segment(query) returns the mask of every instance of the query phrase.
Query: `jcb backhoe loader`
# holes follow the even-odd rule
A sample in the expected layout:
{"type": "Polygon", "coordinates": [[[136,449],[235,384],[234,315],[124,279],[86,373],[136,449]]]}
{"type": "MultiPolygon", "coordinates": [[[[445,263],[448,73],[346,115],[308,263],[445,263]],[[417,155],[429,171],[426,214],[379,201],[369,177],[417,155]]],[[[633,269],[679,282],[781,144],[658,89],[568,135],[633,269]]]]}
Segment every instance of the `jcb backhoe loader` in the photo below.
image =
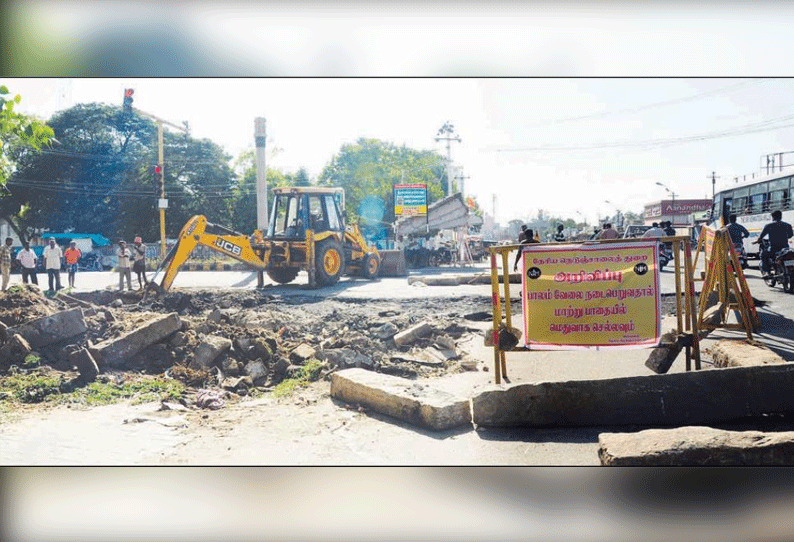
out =
{"type": "Polygon", "coordinates": [[[284,285],[295,279],[301,269],[308,272],[310,287],[334,285],[342,274],[357,274],[369,279],[377,278],[380,266],[380,258],[376,247],[368,246],[356,225],[345,225],[342,210],[344,194],[341,188],[287,187],[273,189],[274,199],[267,233],[256,230],[250,237],[221,226],[209,223],[203,215],[196,215],[185,224],[176,242],[156,271],[152,283],[157,290],[158,275],[163,274],[158,290],[168,291],[181,267],[197,245],[204,245],[241,262],[259,271],[259,286],[263,285],[262,272],[266,272],[271,279],[284,285]]]}

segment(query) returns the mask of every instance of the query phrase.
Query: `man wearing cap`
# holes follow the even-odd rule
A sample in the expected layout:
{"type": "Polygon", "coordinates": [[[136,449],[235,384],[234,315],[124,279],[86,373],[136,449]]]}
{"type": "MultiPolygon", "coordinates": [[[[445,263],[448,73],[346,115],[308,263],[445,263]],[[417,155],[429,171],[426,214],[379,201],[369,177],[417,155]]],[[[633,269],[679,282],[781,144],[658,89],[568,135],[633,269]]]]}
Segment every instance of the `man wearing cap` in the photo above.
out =
{"type": "Polygon", "coordinates": [[[71,241],[69,247],[65,250],[64,255],[66,262],[66,269],[68,273],[69,288],[74,288],[75,275],[78,267],[78,262],[82,255],[80,250],[76,246],[76,241],[71,241]]]}
{"type": "Polygon", "coordinates": [[[136,273],[139,284],[139,289],[143,289],[144,285],[148,284],[145,271],[146,271],[146,245],[142,243],[141,237],[135,237],[132,249],[133,265],[133,271],[136,273]]]}
{"type": "Polygon", "coordinates": [[[63,254],[62,250],[56,243],[55,239],[50,237],[48,246],[44,249],[43,254],[45,261],[45,266],[48,276],[49,291],[56,291],[62,289],[60,278],[60,272],[63,254]]]}
{"type": "Polygon", "coordinates": [[[132,290],[131,279],[130,261],[132,254],[130,250],[128,249],[125,241],[121,240],[119,243],[119,248],[116,253],[118,260],[117,268],[119,273],[119,290],[124,291],[124,278],[126,277],[127,284],[129,290],[132,290]]]}

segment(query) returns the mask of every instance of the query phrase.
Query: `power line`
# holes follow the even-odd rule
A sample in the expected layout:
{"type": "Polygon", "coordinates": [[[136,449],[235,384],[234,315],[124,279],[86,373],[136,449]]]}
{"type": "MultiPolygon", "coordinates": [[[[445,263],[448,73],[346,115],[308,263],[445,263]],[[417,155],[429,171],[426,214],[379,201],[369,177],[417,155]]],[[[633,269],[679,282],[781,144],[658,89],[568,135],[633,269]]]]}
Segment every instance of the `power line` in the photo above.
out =
{"type": "Polygon", "coordinates": [[[550,145],[495,149],[495,152],[557,151],[584,150],[594,150],[611,148],[630,147],[652,148],[704,140],[776,130],[790,127],[794,124],[785,124],[772,126],[776,123],[794,120],[794,114],[762,121],[720,131],[697,135],[663,139],[632,141],[621,141],[579,145],[550,145]]]}
{"type": "Polygon", "coordinates": [[[635,107],[593,113],[585,115],[560,118],[561,119],[553,119],[532,124],[526,125],[528,127],[546,126],[553,124],[559,124],[583,120],[587,120],[614,115],[633,113],[650,109],[683,103],[723,93],[747,86],[769,81],[765,79],[763,80],[753,80],[745,81],[710,91],[680,98],[653,103],[635,107]]]}

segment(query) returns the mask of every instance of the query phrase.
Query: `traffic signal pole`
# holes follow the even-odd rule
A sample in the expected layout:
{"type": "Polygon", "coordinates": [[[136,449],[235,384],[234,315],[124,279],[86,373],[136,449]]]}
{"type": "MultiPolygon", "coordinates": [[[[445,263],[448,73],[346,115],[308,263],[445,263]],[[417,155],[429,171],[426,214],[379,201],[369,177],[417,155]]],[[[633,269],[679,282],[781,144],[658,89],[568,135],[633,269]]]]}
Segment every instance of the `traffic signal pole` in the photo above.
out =
{"type": "Polygon", "coordinates": [[[158,163],[160,179],[160,196],[158,201],[158,205],[160,217],[161,259],[165,259],[166,251],[165,220],[165,210],[169,204],[165,192],[164,154],[163,131],[164,124],[188,134],[187,122],[182,126],[177,125],[132,106],[134,91],[133,89],[125,89],[124,101],[123,104],[125,112],[135,112],[142,116],[155,120],[158,128],[158,163]]]}

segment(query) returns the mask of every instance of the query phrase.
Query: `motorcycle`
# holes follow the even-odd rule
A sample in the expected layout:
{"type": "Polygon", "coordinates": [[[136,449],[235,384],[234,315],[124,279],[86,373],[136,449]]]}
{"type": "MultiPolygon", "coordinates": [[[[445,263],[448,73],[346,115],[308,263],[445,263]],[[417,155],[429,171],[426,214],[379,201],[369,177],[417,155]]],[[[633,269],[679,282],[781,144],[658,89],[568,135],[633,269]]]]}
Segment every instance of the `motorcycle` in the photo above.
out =
{"type": "Polygon", "coordinates": [[[442,245],[441,247],[435,250],[430,254],[429,263],[431,267],[437,267],[443,264],[453,264],[455,261],[455,253],[452,248],[446,245],[442,245]]]}
{"type": "Polygon", "coordinates": [[[659,243],[659,271],[663,270],[668,263],[673,260],[674,256],[672,252],[672,248],[664,243],[659,243]]]}
{"type": "Polygon", "coordinates": [[[779,281],[783,287],[784,292],[794,294],[794,251],[787,247],[779,251],[775,254],[771,254],[770,248],[768,240],[764,239],[761,242],[761,257],[763,262],[765,257],[770,264],[771,272],[763,277],[765,284],[770,287],[774,287],[779,281]]]}

